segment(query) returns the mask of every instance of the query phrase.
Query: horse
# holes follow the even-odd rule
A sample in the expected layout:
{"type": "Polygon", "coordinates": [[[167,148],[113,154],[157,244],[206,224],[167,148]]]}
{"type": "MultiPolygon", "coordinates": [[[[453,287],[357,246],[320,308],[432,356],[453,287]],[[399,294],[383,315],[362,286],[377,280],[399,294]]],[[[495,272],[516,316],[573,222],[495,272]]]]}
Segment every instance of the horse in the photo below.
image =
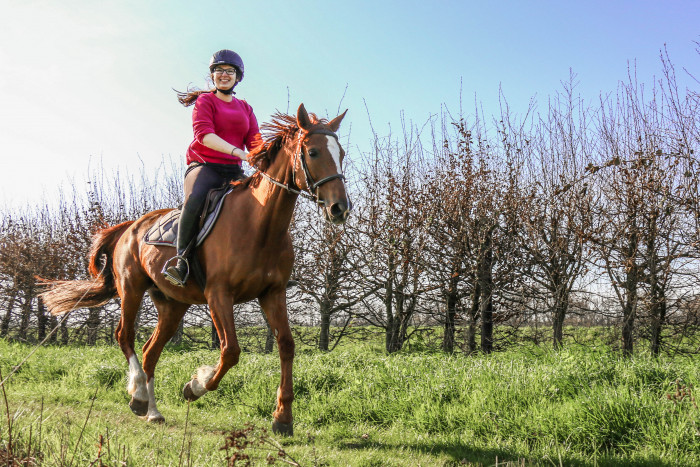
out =
{"type": "Polygon", "coordinates": [[[243,181],[233,182],[233,191],[224,199],[219,218],[204,242],[196,251],[206,279],[204,289],[191,279],[182,288],[171,284],[160,271],[173,254],[173,247],[145,244],[145,233],[170,209],[153,211],[134,221],[128,221],[99,231],[94,235],[89,256],[89,272],[93,280],[48,281],[42,300],[53,315],[60,315],[79,307],[98,307],[118,296],[121,300],[121,316],[115,335],[128,363],[128,391],[131,411],[151,422],[165,422],[157,408],[154,391],[154,375],[156,364],[165,345],[175,333],[188,308],[194,304],[207,304],[220,341],[220,356],[217,365],[198,368],[190,381],[183,388],[184,399],[193,401],[216,389],[227,371],[238,362],[241,350],[237,341],[233,305],[257,299],[277,342],[281,366],[281,374],[272,424],[273,433],[293,435],[292,403],[293,399],[292,371],[295,347],[287,316],[286,290],[293,266],[294,254],[289,229],[298,195],[303,195],[317,202],[327,220],[338,225],[346,221],[351,209],[342,168],[345,154],[336,134],[347,110],[330,121],[319,119],[301,104],[295,116],[276,113],[269,124],[262,125],[266,141],[248,155],[248,161],[258,171],[243,181]],[[143,366],[140,365],[134,348],[136,315],[147,291],[158,311],[158,322],[152,334],[143,347],[143,366]]]}

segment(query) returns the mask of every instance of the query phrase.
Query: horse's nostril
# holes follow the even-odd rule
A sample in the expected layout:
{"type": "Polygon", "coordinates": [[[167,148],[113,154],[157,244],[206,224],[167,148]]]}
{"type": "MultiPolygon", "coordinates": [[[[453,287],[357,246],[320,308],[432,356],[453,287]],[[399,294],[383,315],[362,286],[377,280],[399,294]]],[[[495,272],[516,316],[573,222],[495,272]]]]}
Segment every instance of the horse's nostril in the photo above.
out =
{"type": "Polygon", "coordinates": [[[339,203],[335,203],[331,206],[330,211],[331,215],[335,218],[342,218],[344,219],[348,210],[346,205],[342,202],[337,202],[339,203]]]}

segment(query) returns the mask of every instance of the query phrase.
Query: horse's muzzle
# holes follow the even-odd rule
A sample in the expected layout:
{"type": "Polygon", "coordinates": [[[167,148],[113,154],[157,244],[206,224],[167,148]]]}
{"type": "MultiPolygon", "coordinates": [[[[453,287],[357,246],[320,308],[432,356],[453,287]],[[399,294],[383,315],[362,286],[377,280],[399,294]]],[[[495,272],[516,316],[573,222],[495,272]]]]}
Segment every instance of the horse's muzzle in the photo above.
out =
{"type": "Polygon", "coordinates": [[[350,202],[347,203],[343,201],[338,202],[334,203],[329,207],[325,211],[327,219],[334,224],[340,224],[344,223],[347,219],[350,213],[352,207],[350,202]]]}

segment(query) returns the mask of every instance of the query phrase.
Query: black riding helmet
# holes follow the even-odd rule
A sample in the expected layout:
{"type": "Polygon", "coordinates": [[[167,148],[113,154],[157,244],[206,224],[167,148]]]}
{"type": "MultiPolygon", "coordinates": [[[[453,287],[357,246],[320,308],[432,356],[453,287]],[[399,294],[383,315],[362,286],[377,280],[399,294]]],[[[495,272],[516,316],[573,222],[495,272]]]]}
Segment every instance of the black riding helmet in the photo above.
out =
{"type": "Polygon", "coordinates": [[[242,81],[244,74],[244,65],[240,56],[235,52],[227,49],[223,49],[213,54],[209,66],[210,72],[213,72],[214,68],[219,65],[229,65],[235,67],[237,70],[237,82],[242,81]]]}

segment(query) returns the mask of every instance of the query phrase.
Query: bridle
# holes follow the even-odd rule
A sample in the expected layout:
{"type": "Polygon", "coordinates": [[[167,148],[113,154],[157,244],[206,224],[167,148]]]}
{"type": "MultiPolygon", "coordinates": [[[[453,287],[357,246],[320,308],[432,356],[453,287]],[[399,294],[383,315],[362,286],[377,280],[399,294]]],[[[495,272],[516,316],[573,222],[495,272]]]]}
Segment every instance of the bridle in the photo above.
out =
{"type": "Polygon", "coordinates": [[[340,179],[345,181],[345,176],[341,173],[337,173],[321,179],[315,182],[309,170],[307,161],[302,149],[303,145],[303,140],[307,137],[314,134],[322,134],[334,137],[338,142],[338,137],[336,133],[325,129],[317,129],[315,130],[307,131],[303,133],[299,130],[298,142],[293,161],[293,170],[297,165],[297,160],[301,160],[301,165],[309,192],[300,190],[298,187],[294,188],[289,184],[285,184],[275,179],[256,167],[254,167],[256,171],[273,184],[282,188],[291,193],[303,196],[319,204],[324,204],[319,199],[317,191],[320,186],[335,179],[340,179]]]}

